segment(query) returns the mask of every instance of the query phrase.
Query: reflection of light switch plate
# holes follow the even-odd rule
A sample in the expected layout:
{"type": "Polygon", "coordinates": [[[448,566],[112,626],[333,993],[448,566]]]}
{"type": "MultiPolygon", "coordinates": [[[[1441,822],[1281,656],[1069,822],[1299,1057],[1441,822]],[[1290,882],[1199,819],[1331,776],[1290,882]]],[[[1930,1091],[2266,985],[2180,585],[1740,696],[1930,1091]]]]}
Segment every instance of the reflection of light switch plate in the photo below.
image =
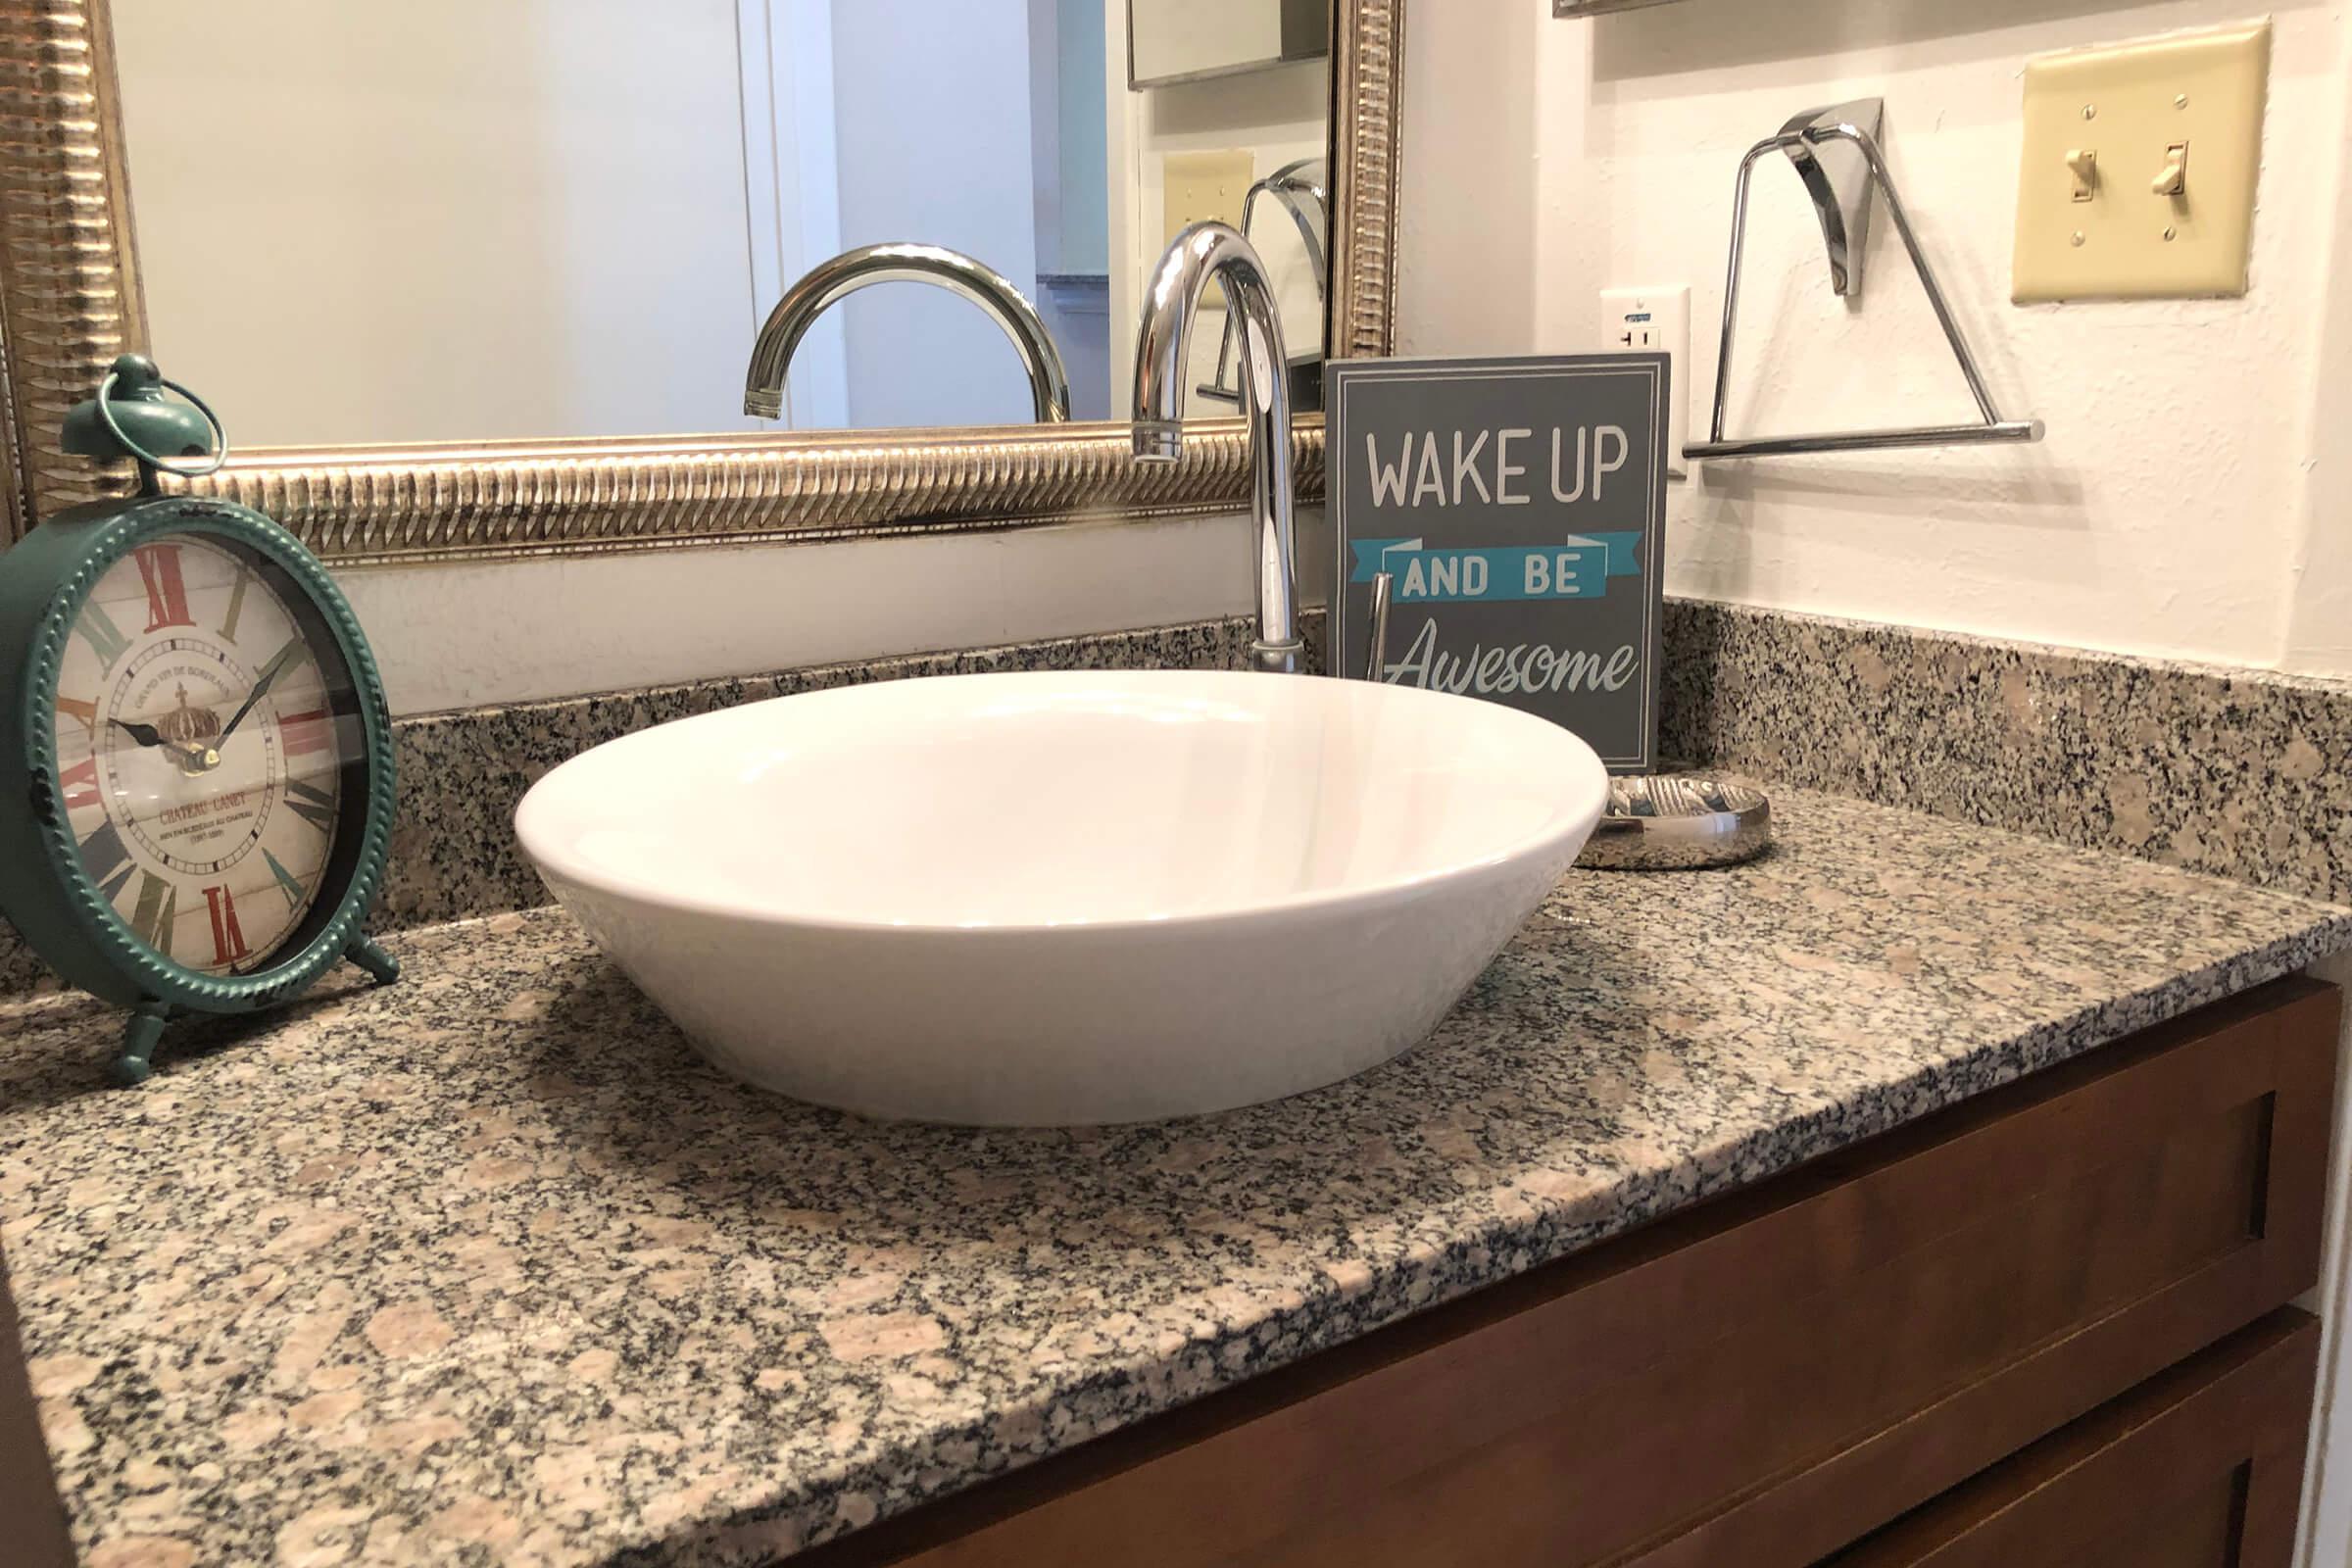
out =
{"type": "Polygon", "coordinates": [[[1254,176],[1253,155],[1245,149],[1168,153],[1163,158],[1164,230],[1160,245],[1168,245],[1188,224],[1211,219],[1241,228],[1244,203],[1254,176]]]}
{"type": "Polygon", "coordinates": [[[1690,359],[1690,287],[1686,284],[1638,288],[1603,289],[1600,295],[1600,353],[1664,353],[1670,357],[1667,472],[1682,477],[1689,470],[1685,454],[1690,389],[1684,384],[1690,359]]]}
{"type": "Polygon", "coordinates": [[[2139,298],[2239,295],[2245,292],[2272,29],[2263,23],[2035,58],[2026,67],[2023,145],[2012,296],[2019,303],[2079,298],[2139,298]],[[2164,195],[2154,189],[2175,158],[2180,163],[2180,194],[2164,195]],[[2087,169],[2088,199],[2077,199],[2087,169]]]}

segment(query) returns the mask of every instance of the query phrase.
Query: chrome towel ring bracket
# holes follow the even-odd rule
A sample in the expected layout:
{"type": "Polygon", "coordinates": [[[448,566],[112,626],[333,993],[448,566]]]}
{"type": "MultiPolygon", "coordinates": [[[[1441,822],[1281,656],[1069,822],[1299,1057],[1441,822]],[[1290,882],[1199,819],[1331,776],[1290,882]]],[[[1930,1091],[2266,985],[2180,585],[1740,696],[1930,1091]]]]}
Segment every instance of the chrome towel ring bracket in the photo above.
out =
{"type": "Polygon", "coordinates": [[[1756,143],[1740,162],[1738,173],[1710,440],[1686,445],[1686,456],[1695,459],[1725,459],[1996,442],[2031,442],[2042,440],[2045,428],[2039,419],[2013,420],[2002,417],[1889,177],[1877,139],[1883,121],[1883,100],[1873,98],[1798,114],[1777,134],[1756,143]],[[1859,297],[1874,191],[1883,192],[1888,218],[1902,241],[1981,414],[1983,422],[1767,437],[1728,438],[1725,431],[1750,178],[1757,160],[1774,151],[1786,154],[1797,170],[1821,222],[1835,295],[1859,297]]]}

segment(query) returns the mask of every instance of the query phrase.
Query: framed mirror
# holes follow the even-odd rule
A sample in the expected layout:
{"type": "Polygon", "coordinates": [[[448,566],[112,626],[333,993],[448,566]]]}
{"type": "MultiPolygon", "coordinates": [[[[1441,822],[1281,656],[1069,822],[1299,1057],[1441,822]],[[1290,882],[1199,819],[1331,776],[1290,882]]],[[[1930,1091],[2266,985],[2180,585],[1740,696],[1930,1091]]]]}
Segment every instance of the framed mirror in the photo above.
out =
{"type": "MultiPolygon", "coordinates": [[[[124,348],[145,349],[221,411],[237,453],[216,476],[172,483],[271,514],[331,564],[485,558],[1236,511],[1248,495],[1236,355],[1213,309],[1196,326],[1190,438],[1177,465],[1136,465],[1125,425],[1141,285],[1176,226],[1200,216],[1242,222],[1277,279],[1296,386],[1313,399],[1323,357],[1386,353],[1391,341],[1399,0],[1325,0],[1329,52],[1155,87],[1129,85],[1128,0],[701,0],[662,8],[596,0],[583,10],[440,0],[397,8],[286,7],[270,0],[0,0],[17,76],[0,88],[0,331],[9,537],[64,507],[130,484],[58,449],[58,422],[124,348]],[[944,253],[980,270],[945,279],[871,264],[874,251],[944,253]]],[[[1232,0],[1228,31],[1301,29],[1297,0],[1232,0]]],[[[1302,491],[1320,492],[1321,420],[1296,420],[1302,491]]]]}

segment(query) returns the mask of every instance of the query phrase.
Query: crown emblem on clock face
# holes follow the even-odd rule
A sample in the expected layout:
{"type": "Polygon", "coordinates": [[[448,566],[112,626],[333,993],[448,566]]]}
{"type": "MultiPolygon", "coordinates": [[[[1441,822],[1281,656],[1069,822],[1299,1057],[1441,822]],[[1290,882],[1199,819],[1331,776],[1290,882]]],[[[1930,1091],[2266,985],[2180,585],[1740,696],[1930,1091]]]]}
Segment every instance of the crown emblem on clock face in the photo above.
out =
{"type": "Polygon", "coordinates": [[[167,740],[182,743],[208,743],[220,737],[222,726],[218,714],[210,708],[190,706],[184,683],[176,688],[176,708],[160,718],[156,730],[167,740]]]}

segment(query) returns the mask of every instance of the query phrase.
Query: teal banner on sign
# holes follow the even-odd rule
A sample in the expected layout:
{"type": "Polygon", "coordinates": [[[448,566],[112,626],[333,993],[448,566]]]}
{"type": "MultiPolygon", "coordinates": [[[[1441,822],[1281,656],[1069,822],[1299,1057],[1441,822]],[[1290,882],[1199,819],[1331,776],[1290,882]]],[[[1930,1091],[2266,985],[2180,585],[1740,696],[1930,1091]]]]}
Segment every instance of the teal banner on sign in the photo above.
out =
{"type": "Polygon", "coordinates": [[[1339,541],[1332,660],[1334,673],[1402,683],[1499,702],[1546,716],[1585,737],[1614,773],[1654,772],[1660,682],[1661,550],[1669,361],[1655,354],[1448,361],[1335,361],[1327,367],[1327,487],[1339,541]],[[1391,606],[1384,647],[1366,648],[1373,587],[1385,574],[1391,606]]]}
{"type": "Polygon", "coordinates": [[[1499,602],[1603,597],[1609,577],[1640,577],[1640,532],[1615,532],[1588,537],[1570,537],[1557,546],[1428,549],[1421,538],[1351,541],[1356,563],[1351,582],[1370,585],[1382,571],[1391,572],[1394,603],[1499,602]]]}

